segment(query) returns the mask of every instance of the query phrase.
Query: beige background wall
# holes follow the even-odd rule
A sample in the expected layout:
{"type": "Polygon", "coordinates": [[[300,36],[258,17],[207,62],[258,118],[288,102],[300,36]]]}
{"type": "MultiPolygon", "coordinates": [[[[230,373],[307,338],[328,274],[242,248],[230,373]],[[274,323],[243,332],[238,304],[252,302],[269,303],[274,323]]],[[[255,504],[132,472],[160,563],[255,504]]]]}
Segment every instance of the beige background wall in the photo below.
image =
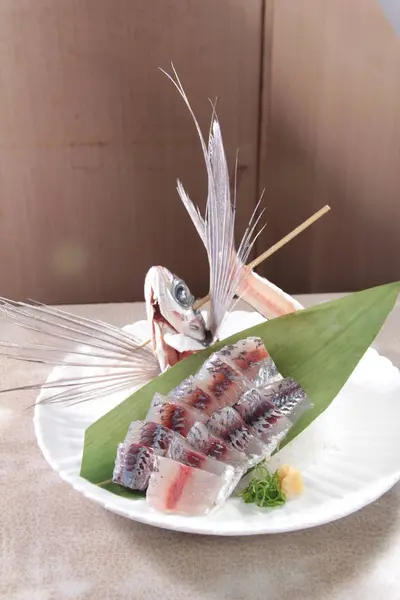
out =
{"type": "Polygon", "coordinates": [[[180,177],[192,198],[200,201],[205,195],[205,173],[196,132],[180,97],[158,68],[175,64],[205,132],[211,115],[208,99],[218,97],[218,107],[231,166],[234,162],[236,147],[240,147],[241,177],[239,192],[238,228],[241,232],[262,188],[267,187],[268,225],[256,249],[262,251],[326,202],[333,206],[330,214],[264,265],[260,271],[291,292],[350,290],[400,278],[399,262],[400,188],[400,43],[375,0],[296,0],[200,0],[67,0],[0,0],[0,295],[20,299],[28,297],[51,303],[142,300],[144,274],[151,264],[163,264],[186,279],[197,295],[207,290],[207,265],[205,254],[175,191],[176,177],[180,177]]]}

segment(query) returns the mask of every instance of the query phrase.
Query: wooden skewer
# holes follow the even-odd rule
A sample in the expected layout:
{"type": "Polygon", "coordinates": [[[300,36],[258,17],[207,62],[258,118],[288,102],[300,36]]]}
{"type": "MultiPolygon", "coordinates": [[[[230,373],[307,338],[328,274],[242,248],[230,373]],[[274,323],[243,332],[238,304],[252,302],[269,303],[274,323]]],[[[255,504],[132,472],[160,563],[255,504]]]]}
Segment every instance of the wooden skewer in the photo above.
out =
{"type": "Polygon", "coordinates": [[[294,238],[303,231],[315,222],[330,210],[330,206],[326,205],[318,211],[313,215],[275,244],[247,265],[248,269],[253,269],[263,262],[264,260],[268,258],[294,238]]]}
{"type": "MultiPolygon", "coordinates": [[[[330,206],[326,205],[314,214],[279,241],[247,265],[247,268],[253,269],[275,253],[277,251],[324,215],[330,210],[330,206]]],[[[195,302],[194,308],[197,309],[204,305],[209,299],[209,295],[195,302]]]]}

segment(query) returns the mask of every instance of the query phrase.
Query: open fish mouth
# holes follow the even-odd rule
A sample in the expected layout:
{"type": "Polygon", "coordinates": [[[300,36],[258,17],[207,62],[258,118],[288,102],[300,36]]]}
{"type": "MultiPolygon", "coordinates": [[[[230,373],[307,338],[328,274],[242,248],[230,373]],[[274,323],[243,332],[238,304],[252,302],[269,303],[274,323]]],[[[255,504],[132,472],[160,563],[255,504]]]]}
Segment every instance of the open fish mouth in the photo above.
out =
{"type": "Polygon", "coordinates": [[[153,315],[153,322],[158,324],[158,325],[162,330],[163,345],[167,356],[169,365],[173,366],[178,362],[205,347],[203,343],[191,338],[186,335],[181,333],[165,318],[160,309],[159,303],[154,299],[152,303],[153,315]]]}
{"type": "Polygon", "coordinates": [[[153,300],[152,304],[153,312],[153,320],[159,324],[166,326],[171,332],[175,334],[180,334],[179,333],[175,327],[165,318],[161,312],[159,304],[157,301],[153,300]]]}
{"type": "Polygon", "coordinates": [[[153,322],[158,324],[163,331],[163,340],[165,345],[186,357],[188,351],[190,353],[203,349],[204,347],[208,347],[213,340],[213,335],[211,331],[204,326],[205,335],[203,340],[199,340],[192,336],[188,333],[184,333],[180,331],[165,317],[161,311],[159,302],[152,295],[151,304],[153,313],[152,318],[153,322]]]}

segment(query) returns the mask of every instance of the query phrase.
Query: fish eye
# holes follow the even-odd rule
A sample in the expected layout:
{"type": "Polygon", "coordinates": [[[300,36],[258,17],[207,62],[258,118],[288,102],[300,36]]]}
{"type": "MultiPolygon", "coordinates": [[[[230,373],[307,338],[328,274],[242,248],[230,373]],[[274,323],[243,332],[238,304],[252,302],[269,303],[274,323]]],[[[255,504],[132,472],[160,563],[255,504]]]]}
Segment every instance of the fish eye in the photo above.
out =
{"type": "Polygon", "coordinates": [[[177,302],[182,306],[188,308],[193,305],[194,299],[190,292],[189,288],[183,280],[177,280],[173,287],[173,295],[177,302]]]}

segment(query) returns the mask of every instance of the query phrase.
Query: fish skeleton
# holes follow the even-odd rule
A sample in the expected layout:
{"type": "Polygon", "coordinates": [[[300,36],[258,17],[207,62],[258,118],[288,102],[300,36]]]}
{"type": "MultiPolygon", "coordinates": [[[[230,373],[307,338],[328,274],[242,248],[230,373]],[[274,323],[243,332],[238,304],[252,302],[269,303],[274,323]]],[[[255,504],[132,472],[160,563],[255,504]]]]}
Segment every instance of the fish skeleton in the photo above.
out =
{"type": "Polygon", "coordinates": [[[200,140],[206,168],[208,185],[207,201],[204,217],[190,199],[178,178],[177,191],[205,247],[209,264],[209,308],[204,316],[195,306],[195,299],[184,280],[178,277],[162,266],[152,266],[145,276],[144,292],[147,320],[151,338],[149,346],[127,328],[123,329],[104,323],[75,315],[70,312],[38,303],[26,303],[0,298],[0,316],[8,322],[33,332],[43,339],[42,343],[28,344],[0,341],[0,353],[8,358],[51,365],[80,367],[82,372],[74,376],[63,375],[50,381],[0,390],[4,392],[38,389],[56,390],[41,401],[45,403],[75,404],[117,392],[132,390],[144,384],[189,355],[202,349],[218,340],[222,324],[231,309],[235,297],[241,298],[267,319],[273,318],[304,308],[293,298],[245,265],[259,233],[255,233],[263,213],[256,217],[261,200],[257,204],[241,241],[236,249],[234,236],[236,207],[236,180],[234,186],[232,203],[229,175],[220,125],[214,108],[207,146],[198,123],[173,65],[174,77],[163,71],[179,91],[193,119],[200,140]]]}

